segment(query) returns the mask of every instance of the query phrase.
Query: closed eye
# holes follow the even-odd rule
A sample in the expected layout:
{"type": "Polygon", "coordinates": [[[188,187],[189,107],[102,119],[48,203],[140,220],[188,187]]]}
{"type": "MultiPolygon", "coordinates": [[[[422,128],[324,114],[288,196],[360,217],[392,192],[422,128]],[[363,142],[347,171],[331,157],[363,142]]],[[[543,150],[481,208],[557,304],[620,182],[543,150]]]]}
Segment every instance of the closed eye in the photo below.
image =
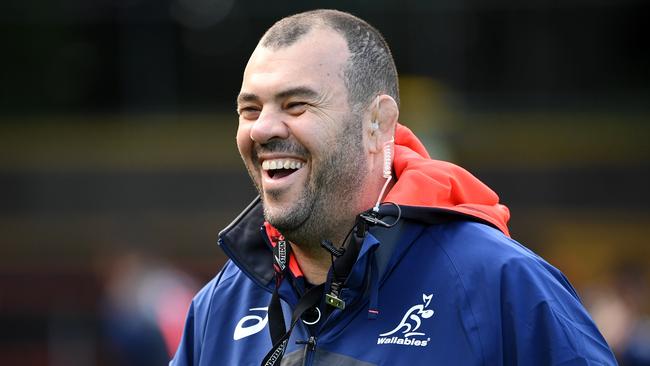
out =
{"type": "Polygon", "coordinates": [[[286,104],[285,109],[289,114],[297,116],[305,112],[307,109],[309,105],[307,103],[303,102],[291,102],[286,104]]]}
{"type": "Polygon", "coordinates": [[[252,107],[248,106],[250,107],[242,107],[238,109],[238,113],[240,117],[249,120],[254,120],[258,118],[261,111],[258,107],[252,107]]]}

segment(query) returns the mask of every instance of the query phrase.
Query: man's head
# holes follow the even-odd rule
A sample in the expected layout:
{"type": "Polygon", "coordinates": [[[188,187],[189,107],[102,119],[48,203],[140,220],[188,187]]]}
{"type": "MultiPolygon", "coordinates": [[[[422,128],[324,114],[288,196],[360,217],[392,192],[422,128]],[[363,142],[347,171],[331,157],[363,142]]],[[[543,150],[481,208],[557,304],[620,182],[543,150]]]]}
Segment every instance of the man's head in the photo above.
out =
{"type": "Polygon", "coordinates": [[[322,9],[305,12],[282,19],[273,25],[262,38],[260,45],[267,48],[276,49],[290,46],[306,35],[311,30],[316,27],[327,27],[339,33],[346,41],[350,55],[344,68],[344,81],[349,94],[349,103],[357,111],[379,94],[388,94],[399,104],[398,76],[395,64],[389,48],[381,33],[366,22],[350,14],[334,10],[326,10],[322,9]]]}
{"type": "Polygon", "coordinates": [[[246,68],[238,101],[239,124],[237,144],[249,172],[262,197],[266,219],[292,241],[313,247],[322,239],[341,240],[341,232],[349,230],[356,214],[372,206],[382,184],[382,145],[392,138],[398,113],[396,72],[389,50],[378,32],[361,20],[348,14],[329,10],[317,10],[282,19],[268,30],[253,53],[246,68]],[[379,121],[379,129],[371,128],[371,121],[379,121]]]}

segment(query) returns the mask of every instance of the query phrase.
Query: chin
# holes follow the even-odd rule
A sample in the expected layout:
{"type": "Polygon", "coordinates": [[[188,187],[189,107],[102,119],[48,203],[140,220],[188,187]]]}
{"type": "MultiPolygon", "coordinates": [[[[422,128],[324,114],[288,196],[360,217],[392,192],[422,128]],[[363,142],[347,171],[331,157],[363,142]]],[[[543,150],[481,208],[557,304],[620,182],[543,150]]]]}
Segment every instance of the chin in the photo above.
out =
{"type": "Polygon", "coordinates": [[[295,210],[295,207],[288,203],[284,203],[284,202],[274,198],[269,199],[268,195],[264,195],[262,202],[264,207],[264,211],[266,220],[273,224],[272,220],[273,221],[281,221],[283,217],[289,216],[291,212],[295,210]]]}
{"type": "Polygon", "coordinates": [[[288,195],[277,192],[273,192],[263,191],[262,196],[262,200],[265,206],[275,211],[285,209],[289,206],[290,199],[286,197],[288,195]]]}

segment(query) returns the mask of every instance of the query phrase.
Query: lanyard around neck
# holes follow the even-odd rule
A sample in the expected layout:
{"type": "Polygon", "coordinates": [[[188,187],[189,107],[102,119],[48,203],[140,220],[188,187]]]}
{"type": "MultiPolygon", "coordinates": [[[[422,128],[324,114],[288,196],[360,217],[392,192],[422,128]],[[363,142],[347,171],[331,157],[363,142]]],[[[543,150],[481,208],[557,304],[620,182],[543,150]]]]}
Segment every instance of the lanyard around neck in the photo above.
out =
{"type": "Polygon", "coordinates": [[[278,292],[281,284],[288,270],[288,266],[290,255],[290,244],[281,236],[277,241],[273,247],[275,278],[275,288],[269,306],[269,328],[273,346],[264,358],[261,364],[263,366],[269,366],[280,365],[283,356],[293,329],[304,313],[310,309],[318,305],[323,295],[324,284],[312,287],[301,297],[293,311],[289,329],[287,330],[285,326],[284,316],[278,292]]]}
{"type": "MultiPolygon", "coordinates": [[[[305,312],[315,307],[318,308],[322,300],[325,284],[320,284],[309,289],[299,300],[293,311],[289,330],[286,329],[283,312],[278,292],[281,284],[289,270],[290,246],[282,235],[274,240],[273,250],[275,278],[275,288],[269,306],[269,328],[273,346],[262,361],[261,366],[272,366],[279,365],[286,350],[292,330],[305,312]]],[[[334,308],[345,309],[345,302],[339,298],[339,293],[357,258],[367,231],[367,221],[360,216],[355,226],[351,231],[347,243],[333,260],[332,269],[332,280],[330,286],[330,293],[325,295],[325,303],[328,305],[326,315],[334,308]]],[[[323,246],[331,246],[331,243],[323,246]]]]}

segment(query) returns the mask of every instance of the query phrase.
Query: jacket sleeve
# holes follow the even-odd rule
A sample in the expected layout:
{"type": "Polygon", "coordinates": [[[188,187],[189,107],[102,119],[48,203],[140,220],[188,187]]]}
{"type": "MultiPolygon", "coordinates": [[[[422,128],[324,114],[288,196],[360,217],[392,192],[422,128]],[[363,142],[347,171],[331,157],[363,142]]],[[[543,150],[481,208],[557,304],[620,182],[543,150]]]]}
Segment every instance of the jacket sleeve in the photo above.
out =
{"type": "Polygon", "coordinates": [[[504,365],[617,365],[614,355],[580,301],[575,291],[561,272],[542,260],[525,261],[520,259],[509,261],[502,269],[501,278],[501,310],[504,365]]]}

